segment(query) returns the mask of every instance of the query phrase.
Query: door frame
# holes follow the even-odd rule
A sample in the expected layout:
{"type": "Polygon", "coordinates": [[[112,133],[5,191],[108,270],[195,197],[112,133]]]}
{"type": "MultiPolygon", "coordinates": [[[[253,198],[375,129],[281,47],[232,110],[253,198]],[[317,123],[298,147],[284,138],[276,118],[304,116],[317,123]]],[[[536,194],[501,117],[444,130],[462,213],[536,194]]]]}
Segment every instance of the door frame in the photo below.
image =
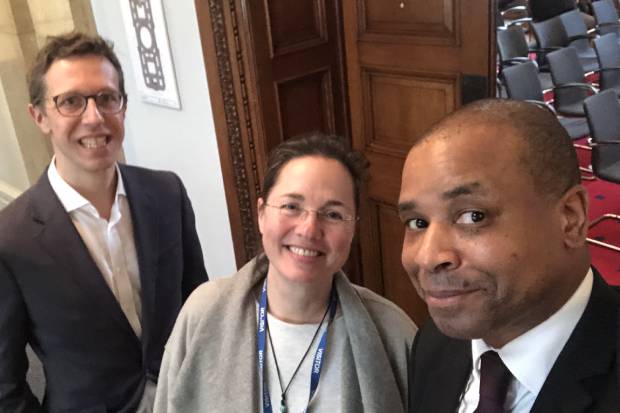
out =
{"type": "Polygon", "coordinates": [[[239,268],[259,252],[259,241],[256,214],[257,201],[260,191],[260,180],[263,166],[267,163],[260,146],[264,140],[262,128],[257,123],[260,118],[254,112],[258,107],[255,74],[250,68],[254,58],[245,36],[249,34],[247,17],[242,0],[195,0],[195,4],[212,109],[232,235],[236,263],[239,268]]]}

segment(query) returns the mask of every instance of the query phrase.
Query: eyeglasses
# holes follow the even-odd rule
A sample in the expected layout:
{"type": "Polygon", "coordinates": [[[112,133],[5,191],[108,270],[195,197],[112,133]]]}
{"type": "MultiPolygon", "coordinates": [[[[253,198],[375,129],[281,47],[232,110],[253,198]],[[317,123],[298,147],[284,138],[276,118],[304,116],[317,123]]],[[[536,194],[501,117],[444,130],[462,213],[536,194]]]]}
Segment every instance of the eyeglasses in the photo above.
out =
{"type": "Polygon", "coordinates": [[[103,114],[117,114],[123,110],[126,98],[123,94],[113,91],[105,91],[94,95],[85,95],[75,92],[64,93],[51,98],[54,103],[57,110],[61,115],[69,117],[76,117],[81,115],[85,112],[89,98],[93,99],[99,112],[103,114]]]}
{"type": "Polygon", "coordinates": [[[318,210],[303,207],[295,203],[285,203],[281,205],[273,205],[265,203],[265,206],[276,209],[279,211],[280,216],[290,219],[303,220],[307,217],[310,212],[316,213],[318,220],[322,223],[335,226],[342,225],[352,222],[357,221],[359,217],[347,214],[336,209],[329,208],[318,210]]]}

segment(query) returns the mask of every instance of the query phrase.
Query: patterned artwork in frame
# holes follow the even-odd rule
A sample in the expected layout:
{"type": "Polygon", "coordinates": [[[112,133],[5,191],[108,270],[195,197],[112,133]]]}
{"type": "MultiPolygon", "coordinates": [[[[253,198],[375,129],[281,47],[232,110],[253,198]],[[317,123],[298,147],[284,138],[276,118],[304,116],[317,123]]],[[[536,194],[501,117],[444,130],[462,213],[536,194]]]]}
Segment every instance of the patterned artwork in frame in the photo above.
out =
{"type": "Polygon", "coordinates": [[[161,0],[120,0],[123,21],[128,42],[130,58],[140,98],[144,102],[176,109],[182,109],[178,93],[173,64],[169,44],[164,14],[161,0]]]}

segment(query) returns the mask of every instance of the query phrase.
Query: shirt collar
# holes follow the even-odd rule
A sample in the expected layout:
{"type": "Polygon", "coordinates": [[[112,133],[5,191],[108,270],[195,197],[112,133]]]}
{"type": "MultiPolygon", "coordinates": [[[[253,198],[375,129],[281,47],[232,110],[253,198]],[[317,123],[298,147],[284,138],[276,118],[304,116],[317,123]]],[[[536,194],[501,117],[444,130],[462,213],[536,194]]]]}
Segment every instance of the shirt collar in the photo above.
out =
{"type": "Polygon", "coordinates": [[[566,303],[555,313],[546,320],[508,343],[499,349],[494,349],[486,344],[482,339],[472,340],[472,358],[474,362],[474,374],[480,375],[480,355],[489,350],[495,350],[515,378],[530,392],[537,396],[557,358],[568,340],[585,309],[591,294],[593,282],[593,273],[590,269],[577,289],[566,303]]]}
{"type": "MultiPolygon", "coordinates": [[[[87,205],[93,205],[72,187],[61,177],[55,165],[55,155],[52,159],[47,171],[47,175],[52,188],[58,197],[61,203],[67,212],[70,213],[87,205]]],[[[116,163],[117,184],[115,197],[115,201],[120,195],[126,196],[126,193],[120,169],[116,163]]]]}

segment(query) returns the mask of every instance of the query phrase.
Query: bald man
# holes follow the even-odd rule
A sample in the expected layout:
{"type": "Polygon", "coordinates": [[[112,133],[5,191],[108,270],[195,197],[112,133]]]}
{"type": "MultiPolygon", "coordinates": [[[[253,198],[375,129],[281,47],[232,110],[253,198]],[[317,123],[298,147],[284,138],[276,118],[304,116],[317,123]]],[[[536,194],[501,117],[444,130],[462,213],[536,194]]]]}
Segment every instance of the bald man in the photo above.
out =
{"type": "Polygon", "coordinates": [[[426,301],[431,317],[414,342],[410,388],[410,411],[418,413],[525,412],[620,412],[620,389],[618,381],[618,336],[620,295],[610,288],[591,265],[586,242],[588,197],[580,179],[577,159],[569,137],[552,113],[527,103],[504,100],[483,100],[467,106],[445,118],[412,147],[405,164],[398,210],[406,229],[402,255],[403,264],[419,294],[426,301]]]}

